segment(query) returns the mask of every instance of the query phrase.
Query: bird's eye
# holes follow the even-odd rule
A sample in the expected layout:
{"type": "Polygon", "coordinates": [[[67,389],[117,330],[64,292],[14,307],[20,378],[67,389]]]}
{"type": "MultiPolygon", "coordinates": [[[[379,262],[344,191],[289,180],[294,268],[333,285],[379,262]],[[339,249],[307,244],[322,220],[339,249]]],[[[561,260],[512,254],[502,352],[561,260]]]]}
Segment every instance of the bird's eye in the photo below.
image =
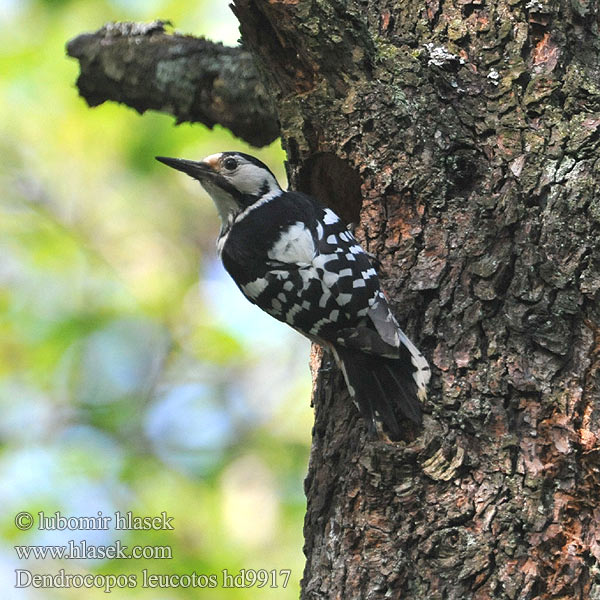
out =
{"type": "Polygon", "coordinates": [[[224,160],[223,165],[227,170],[232,171],[236,169],[238,165],[237,160],[233,158],[229,157],[224,160]]]}

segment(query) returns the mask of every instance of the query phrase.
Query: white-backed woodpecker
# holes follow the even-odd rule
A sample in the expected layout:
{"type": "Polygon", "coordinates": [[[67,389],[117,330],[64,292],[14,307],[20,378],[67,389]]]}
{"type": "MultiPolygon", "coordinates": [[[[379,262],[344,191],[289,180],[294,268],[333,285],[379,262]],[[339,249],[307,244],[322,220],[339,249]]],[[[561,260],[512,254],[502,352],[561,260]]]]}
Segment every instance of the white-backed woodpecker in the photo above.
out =
{"type": "Polygon", "coordinates": [[[426,397],[430,371],[427,361],[400,328],[388,305],[371,260],[339,217],[312,197],[296,191],[283,191],[269,168],[256,158],[240,152],[224,152],[209,156],[200,162],[174,158],[156,157],[160,161],[198,180],[214,201],[222,222],[217,249],[225,268],[247,299],[277,319],[286,323],[316,343],[330,349],[342,371],[350,393],[371,429],[380,430],[381,423],[392,440],[399,437],[398,413],[418,424],[422,421],[421,402],[426,397]]]}

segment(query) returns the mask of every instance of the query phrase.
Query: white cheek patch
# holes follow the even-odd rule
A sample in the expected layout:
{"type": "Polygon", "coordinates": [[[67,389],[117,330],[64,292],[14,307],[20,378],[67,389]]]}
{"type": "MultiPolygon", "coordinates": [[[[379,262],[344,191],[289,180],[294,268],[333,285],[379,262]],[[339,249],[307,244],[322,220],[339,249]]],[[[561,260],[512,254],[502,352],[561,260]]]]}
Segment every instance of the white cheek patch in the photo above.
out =
{"type": "Polygon", "coordinates": [[[275,190],[280,189],[277,183],[269,172],[251,163],[241,163],[238,167],[232,174],[222,173],[240,192],[251,195],[268,194],[275,190]]]}

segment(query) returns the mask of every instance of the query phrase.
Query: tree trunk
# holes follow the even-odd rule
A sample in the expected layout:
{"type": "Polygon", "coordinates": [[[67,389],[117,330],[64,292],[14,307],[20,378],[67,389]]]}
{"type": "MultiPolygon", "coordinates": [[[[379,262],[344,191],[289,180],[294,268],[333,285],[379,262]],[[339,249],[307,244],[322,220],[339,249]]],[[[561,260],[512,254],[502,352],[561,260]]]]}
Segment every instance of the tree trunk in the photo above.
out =
{"type": "MultiPolygon", "coordinates": [[[[279,130],[287,153],[291,187],[312,193],[357,226],[357,235],[383,265],[382,281],[403,328],[429,359],[433,373],[424,427],[416,430],[407,424],[402,442],[370,440],[336,369],[320,369],[321,354],[314,352],[316,421],[306,491],[304,599],[600,599],[600,159],[600,47],[598,5],[590,0],[345,0],[233,0],[246,48],[255,55],[275,102],[279,122],[254,143],[265,143],[279,130]]],[[[182,118],[224,123],[251,141],[256,135],[245,126],[260,113],[269,121],[272,110],[252,72],[243,79],[248,103],[228,102],[236,94],[228,91],[209,114],[182,105],[181,86],[163,85],[174,49],[161,24],[146,30],[99,31],[101,39],[81,36],[69,49],[95,81],[85,80],[92,104],[115,98],[141,110],[157,106],[182,118]],[[139,59],[150,76],[144,81],[115,81],[114,74],[139,59]],[[159,55],[163,71],[146,62],[159,55]],[[157,84],[161,97],[145,89],[157,84]],[[110,51],[124,41],[128,50],[110,51]]],[[[235,53],[212,47],[221,59],[194,83],[196,50],[179,52],[175,66],[198,97],[234,89],[235,53]]]]}
{"type": "Polygon", "coordinates": [[[424,428],[407,430],[400,443],[370,440],[336,370],[319,373],[314,400],[316,419],[306,491],[308,504],[302,598],[513,599],[600,598],[600,308],[600,202],[599,198],[600,72],[597,4],[584,0],[461,0],[420,2],[391,0],[234,0],[245,44],[255,55],[275,97],[292,187],[314,194],[358,225],[357,235],[383,265],[382,281],[404,329],[429,359],[434,371],[424,428]]]}

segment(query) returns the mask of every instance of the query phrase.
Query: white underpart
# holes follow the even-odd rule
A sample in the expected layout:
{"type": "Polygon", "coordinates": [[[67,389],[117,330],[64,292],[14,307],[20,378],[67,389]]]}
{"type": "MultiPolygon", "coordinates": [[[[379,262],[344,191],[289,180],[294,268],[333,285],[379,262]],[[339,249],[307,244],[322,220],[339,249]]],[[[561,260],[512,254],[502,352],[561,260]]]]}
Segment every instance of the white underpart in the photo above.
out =
{"type": "Polygon", "coordinates": [[[311,232],[302,222],[298,221],[282,232],[279,239],[268,252],[268,257],[272,260],[284,263],[290,263],[302,266],[306,266],[310,265],[316,253],[313,238],[311,232]]]}
{"type": "Polygon", "coordinates": [[[209,180],[205,181],[201,181],[201,184],[206,191],[211,197],[216,207],[223,225],[226,225],[232,215],[239,211],[239,206],[232,197],[231,195],[209,180]]]}

